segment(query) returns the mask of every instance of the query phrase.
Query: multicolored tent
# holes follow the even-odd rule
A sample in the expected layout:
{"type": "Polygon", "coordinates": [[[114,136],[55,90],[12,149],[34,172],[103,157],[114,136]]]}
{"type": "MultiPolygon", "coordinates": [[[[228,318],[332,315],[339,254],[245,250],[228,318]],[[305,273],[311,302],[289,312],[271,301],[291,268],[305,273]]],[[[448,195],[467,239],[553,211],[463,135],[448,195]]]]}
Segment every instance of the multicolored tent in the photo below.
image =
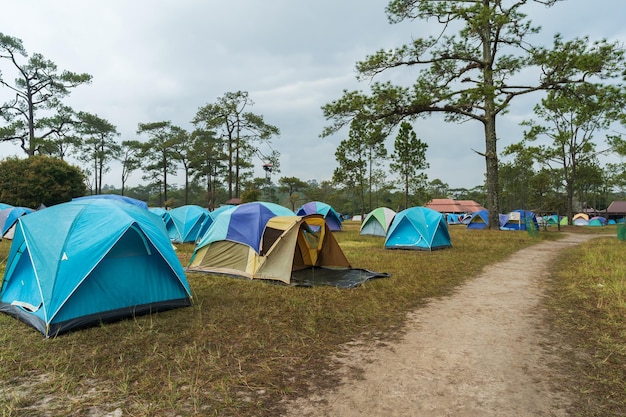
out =
{"type": "Polygon", "coordinates": [[[291,285],[304,286],[329,285],[345,288],[349,288],[359,285],[372,278],[389,276],[388,274],[352,268],[328,226],[322,215],[295,216],[292,211],[270,203],[247,203],[221,213],[196,247],[187,270],[230,275],[252,279],[260,279],[280,282],[291,285]]]}
{"type": "Polygon", "coordinates": [[[397,213],[387,233],[384,247],[387,249],[407,249],[430,250],[452,247],[447,224],[443,214],[431,209],[424,207],[413,207],[397,213]]]}
{"type": "Polygon", "coordinates": [[[182,267],[167,236],[163,222],[154,214],[130,204],[121,204],[104,199],[89,199],[56,205],[20,218],[11,247],[0,292],[0,311],[9,314],[30,325],[48,337],[108,321],[190,305],[193,298],[182,267]]]}
{"type": "Polygon", "coordinates": [[[291,210],[277,204],[265,202],[252,202],[239,205],[223,211],[216,216],[212,225],[207,231],[205,235],[199,240],[196,250],[213,242],[224,240],[241,243],[250,247],[258,253],[260,252],[261,237],[268,221],[272,218],[278,216],[296,216],[291,210]]]}
{"type": "Polygon", "coordinates": [[[386,207],[378,207],[367,215],[364,222],[361,224],[360,235],[368,235],[385,237],[387,233],[387,231],[392,222],[396,212],[386,207]]]}
{"type": "Polygon", "coordinates": [[[304,216],[312,214],[321,214],[325,219],[331,231],[341,231],[343,219],[330,205],[322,202],[316,201],[312,201],[314,202],[309,202],[300,207],[296,212],[296,215],[300,216],[304,216]]]}
{"type": "Polygon", "coordinates": [[[500,230],[528,230],[531,228],[530,230],[539,230],[539,228],[535,213],[530,211],[522,210],[516,210],[506,214],[500,214],[500,230]]]}
{"type": "Polygon", "coordinates": [[[585,213],[578,213],[574,215],[572,219],[573,225],[580,226],[585,226],[589,225],[589,216],[585,213]]]}
{"type": "Polygon", "coordinates": [[[290,285],[293,270],[324,266],[350,268],[350,265],[321,215],[314,215],[303,217],[294,215],[289,209],[270,203],[246,203],[232,209],[222,212],[197,246],[192,256],[188,270],[236,275],[252,279],[263,279],[280,281],[290,285]]]}

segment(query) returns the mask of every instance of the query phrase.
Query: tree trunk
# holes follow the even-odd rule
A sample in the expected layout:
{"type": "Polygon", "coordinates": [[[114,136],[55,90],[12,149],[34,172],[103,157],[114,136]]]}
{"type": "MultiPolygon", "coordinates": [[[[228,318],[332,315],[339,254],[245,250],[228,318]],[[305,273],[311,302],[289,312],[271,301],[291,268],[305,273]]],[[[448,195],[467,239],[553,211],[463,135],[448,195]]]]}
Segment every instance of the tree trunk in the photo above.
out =
{"type": "Polygon", "coordinates": [[[163,153],[162,158],[163,178],[163,195],[164,201],[167,205],[168,198],[167,197],[167,163],[165,153],[163,153]]]}
{"type": "MultiPolygon", "coordinates": [[[[496,123],[493,71],[493,62],[491,44],[491,26],[488,19],[486,19],[482,29],[481,38],[483,50],[483,67],[484,95],[485,99],[484,106],[485,153],[487,190],[488,220],[488,228],[492,230],[499,230],[499,202],[498,195],[499,191],[498,176],[498,165],[496,123]]],[[[486,11],[490,8],[490,0],[483,0],[483,6],[486,11]]]]}
{"type": "Polygon", "coordinates": [[[498,167],[497,144],[495,120],[495,115],[487,117],[485,125],[486,150],[485,154],[486,168],[487,193],[488,223],[488,228],[494,230],[499,230],[499,204],[498,193],[499,189],[498,176],[498,167]]]}

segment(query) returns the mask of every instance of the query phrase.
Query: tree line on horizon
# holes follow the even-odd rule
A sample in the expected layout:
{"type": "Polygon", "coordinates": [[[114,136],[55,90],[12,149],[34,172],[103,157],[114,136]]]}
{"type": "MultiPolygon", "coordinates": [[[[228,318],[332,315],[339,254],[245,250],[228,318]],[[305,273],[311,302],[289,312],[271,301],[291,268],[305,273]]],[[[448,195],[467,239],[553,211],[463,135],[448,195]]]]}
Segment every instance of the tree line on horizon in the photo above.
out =
{"type": "MultiPolygon", "coordinates": [[[[599,158],[607,153],[626,155],[626,145],[621,134],[612,128],[617,124],[626,125],[624,81],[626,61],[621,44],[604,39],[593,41],[584,36],[568,40],[555,33],[551,47],[531,44],[531,38],[540,31],[523,11],[527,1],[486,0],[481,2],[391,0],[385,10],[391,24],[432,19],[443,24],[440,36],[414,39],[408,44],[374,53],[356,64],[358,80],[368,81],[370,92],[345,90],[342,97],[321,107],[328,124],[320,136],[348,133],[334,152],[339,166],[333,173],[332,187],[351,197],[352,213],[371,211],[380,196],[389,190],[406,207],[432,194],[428,189],[426,146],[413,131],[415,121],[433,114],[443,114],[447,122],[479,122],[484,128],[485,149],[474,151],[485,159],[484,205],[489,209],[489,225],[498,225],[497,215],[511,204],[549,208],[563,207],[570,220],[576,204],[597,204],[624,187],[624,164],[601,165],[599,158]],[[520,141],[499,151],[496,123],[518,97],[539,94],[532,119],[523,122],[524,134],[520,141]],[[395,85],[389,81],[375,81],[378,76],[409,68],[416,76],[413,86],[395,85]],[[394,150],[389,156],[383,142],[395,134],[394,150]],[[385,170],[395,172],[400,179],[390,179],[385,170]],[[512,162],[502,162],[499,156],[511,156],[512,162]]],[[[141,169],[149,186],[158,191],[159,205],[169,205],[168,177],[182,167],[185,180],[183,201],[187,204],[192,186],[202,185],[208,208],[215,207],[217,195],[225,189],[228,197],[271,198],[271,178],[252,178],[251,158],[259,154],[259,142],[269,142],[280,133],[278,127],[266,123],[261,116],[247,110],[254,104],[244,91],[229,93],[200,108],[192,120],[195,130],[191,133],[167,121],[139,123],[137,133],[148,138],[143,142],[137,140],[115,141],[118,135],[115,126],[93,114],[76,112],[61,103],[73,88],[91,82],[91,75],[57,71],[56,64],[35,53],[23,65],[17,59],[28,56],[20,40],[0,33],[0,58],[12,65],[19,75],[13,85],[0,72],[0,85],[15,95],[0,107],[6,125],[0,127],[0,140],[18,143],[27,156],[53,155],[62,160],[72,152],[81,163],[93,193],[103,193],[102,176],[115,158],[122,163],[121,194],[131,172],[141,169]]],[[[279,153],[263,156],[275,174],[280,172],[279,153]]],[[[556,0],[541,1],[547,8],[557,4],[556,0]]],[[[278,187],[289,188],[288,180],[278,187]]]]}

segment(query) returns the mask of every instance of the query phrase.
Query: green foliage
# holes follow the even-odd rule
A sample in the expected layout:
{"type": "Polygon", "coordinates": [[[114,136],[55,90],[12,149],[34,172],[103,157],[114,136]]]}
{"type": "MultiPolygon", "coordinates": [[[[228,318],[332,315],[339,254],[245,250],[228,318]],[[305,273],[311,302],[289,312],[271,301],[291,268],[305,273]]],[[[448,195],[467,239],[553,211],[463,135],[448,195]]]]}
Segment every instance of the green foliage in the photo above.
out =
{"type": "Polygon", "coordinates": [[[20,63],[21,57],[28,57],[21,40],[4,34],[0,33],[0,58],[9,64],[9,68],[16,74],[14,84],[9,83],[6,79],[6,71],[0,71],[0,85],[11,90],[13,99],[1,105],[2,115],[9,124],[0,130],[0,141],[17,142],[27,155],[32,156],[38,152],[49,153],[49,148],[45,138],[56,132],[60,132],[60,128],[69,121],[68,117],[72,113],[67,111],[67,107],[62,105],[61,99],[69,95],[72,88],[91,82],[92,76],[85,73],[81,74],[68,71],[59,72],[56,64],[37,53],[33,54],[26,63],[20,63]],[[38,123],[38,110],[58,110],[57,115],[38,123]]]}
{"type": "MultiPolygon", "coordinates": [[[[607,154],[606,148],[597,152],[597,140],[595,136],[599,132],[606,131],[621,115],[621,110],[626,104],[626,94],[622,88],[613,85],[582,84],[567,86],[551,92],[534,109],[537,118],[521,123],[527,128],[522,141],[506,148],[504,153],[516,155],[516,167],[520,168],[525,165],[525,173],[520,174],[529,179],[528,171],[532,171],[532,163],[536,162],[559,182],[553,188],[564,188],[567,202],[566,215],[571,219],[574,213],[574,195],[578,190],[579,200],[584,201],[592,187],[599,188],[606,182],[597,158],[599,154],[607,154]],[[548,139],[544,144],[535,145],[540,139],[548,139]]],[[[610,147],[619,147],[621,139],[609,135],[604,139],[610,147]]]]}
{"type": "MultiPolygon", "coordinates": [[[[557,35],[551,48],[536,47],[528,43],[540,29],[532,26],[523,11],[528,5],[526,0],[507,2],[499,0],[472,1],[408,0],[392,0],[386,9],[390,23],[421,21],[439,22],[442,30],[434,37],[413,39],[409,43],[393,49],[378,51],[357,64],[358,78],[370,82],[371,90],[370,95],[359,91],[344,91],[343,97],[323,106],[324,115],[331,124],[322,131],[322,136],[330,136],[349,124],[356,116],[381,123],[390,130],[404,121],[435,113],[444,113],[446,121],[459,122],[473,120],[483,124],[485,133],[486,185],[490,224],[497,225],[499,209],[498,159],[496,119],[505,113],[513,100],[522,95],[579,84],[586,85],[620,76],[624,66],[623,50],[619,44],[604,41],[591,44],[587,38],[564,41],[557,35]],[[375,76],[402,69],[413,70],[416,77],[411,88],[394,85],[389,81],[371,82],[375,76]],[[524,71],[535,74],[535,80],[526,78],[520,83],[517,76],[524,71]]],[[[550,0],[541,3],[551,7],[556,1],[550,0]]]]}
{"type": "Polygon", "coordinates": [[[121,153],[121,146],[114,140],[119,134],[116,127],[106,120],[101,118],[96,115],[84,112],[79,112],[78,117],[79,123],[76,128],[77,132],[82,138],[81,154],[79,158],[93,168],[94,182],[94,194],[102,194],[102,175],[110,170],[109,164],[113,159],[118,159],[121,153]]]}
{"type": "MultiPolygon", "coordinates": [[[[198,109],[193,121],[197,129],[214,132],[223,139],[223,153],[227,165],[226,170],[229,198],[239,197],[241,181],[244,176],[244,171],[248,170],[253,166],[251,160],[254,155],[259,153],[259,142],[270,143],[272,138],[280,134],[280,130],[276,126],[266,123],[262,117],[246,110],[255,103],[250,99],[247,92],[238,91],[236,92],[228,92],[218,99],[216,103],[210,103],[198,109]]],[[[274,151],[268,160],[276,164],[278,155],[274,151]]]]}
{"type": "Polygon", "coordinates": [[[84,196],[86,192],[85,179],[79,169],[53,157],[43,156],[35,156],[26,159],[10,158],[0,162],[0,201],[17,206],[29,207],[36,209],[42,204],[49,206],[69,201],[75,197],[84,196]]]}
{"type": "Polygon", "coordinates": [[[398,173],[402,180],[404,186],[405,208],[409,208],[409,192],[411,185],[421,187],[426,180],[428,176],[419,172],[429,167],[425,156],[428,145],[417,138],[417,136],[409,122],[402,122],[400,126],[399,132],[394,143],[394,152],[392,156],[391,170],[398,173]]]}

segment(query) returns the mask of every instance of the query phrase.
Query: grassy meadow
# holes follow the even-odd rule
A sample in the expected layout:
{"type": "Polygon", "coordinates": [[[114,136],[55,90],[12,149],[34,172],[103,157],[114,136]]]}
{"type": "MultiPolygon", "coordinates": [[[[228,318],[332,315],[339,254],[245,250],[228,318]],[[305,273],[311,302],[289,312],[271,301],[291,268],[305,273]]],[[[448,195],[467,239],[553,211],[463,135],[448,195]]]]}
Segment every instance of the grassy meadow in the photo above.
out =
{"type": "MultiPolygon", "coordinates": [[[[187,276],[195,298],[193,306],[86,329],[49,339],[15,319],[0,313],[0,416],[95,416],[115,412],[130,416],[272,416],[280,414],[281,399],[305,395],[316,387],[331,387],[338,382],[333,375],[332,355],[338,353],[340,344],[362,337],[384,341],[398,336],[408,312],[427,302],[428,298],[444,295],[491,263],[502,260],[515,251],[546,239],[558,239],[561,235],[554,227],[534,237],[524,232],[475,231],[461,226],[450,226],[453,248],[434,252],[382,250],[383,238],[359,236],[359,223],[347,222],[344,231],[334,234],[353,266],[391,274],[391,278],[381,278],[349,290],[331,287],[299,288],[190,272],[187,276]]],[[[601,228],[613,237],[597,239],[589,248],[578,248],[555,268],[554,294],[568,294],[549,299],[555,315],[554,325],[567,327],[568,337],[586,342],[580,349],[607,349],[590,358],[589,369],[571,368],[588,376],[590,387],[600,394],[610,387],[622,389],[610,401],[625,403],[624,368],[624,318],[625,296],[623,242],[617,241],[615,228],[601,228]],[[595,358],[605,365],[599,368],[595,358]]],[[[194,245],[178,245],[178,255],[186,266],[194,245]]],[[[0,260],[5,261],[11,241],[0,241],[0,260]]],[[[591,228],[571,228],[577,232],[597,232],[591,228]]]]}
{"type": "Polygon", "coordinates": [[[576,382],[571,384],[578,400],[576,407],[578,416],[626,416],[626,241],[620,241],[614,236],[594,239],[588,247],[578,246],[567,250],[555,264],[547,304],[551,310],[550,320],[554,333],[567,342],[563,352],[569,367],[568,373],[577,376],[576,382]]]}

